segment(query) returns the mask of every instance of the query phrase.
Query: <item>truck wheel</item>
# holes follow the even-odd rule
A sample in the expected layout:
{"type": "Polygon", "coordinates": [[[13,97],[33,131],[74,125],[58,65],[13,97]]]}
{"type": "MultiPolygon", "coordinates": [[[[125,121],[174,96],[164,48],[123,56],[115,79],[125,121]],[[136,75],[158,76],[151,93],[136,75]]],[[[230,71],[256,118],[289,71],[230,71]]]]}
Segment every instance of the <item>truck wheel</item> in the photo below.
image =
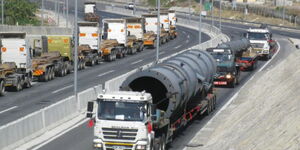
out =
{"type": "Polygon", "coordinates": [[[44,82],[47,82],[49,79],[49,69],[46,69],[46,71],[44,75],[43,74],[43,78],[44,82]]]}
{"type": "Polygon", "coordinates": [[[25,85],[26,83],[25,87],[28,88],[32,87],[32,82],[31,84],[32,80],[31,77],[27,77],[26,81],[25,85]]]}
{"type": "Polygon", "coordinates": [[[0,96],[4,96],[5,94],[5,83],[4,82],[6,81],[2,80],[0,82],[0,96]]]}
{"type": "Polygon", "coordinates": [[[217,109],[216,108],[216,95],[214,95],[213,102],[213,110],[217,109]]]}
{"type": "Polygon", "coordinates": [[[237,80],[235,77],[234,79],[229,85],[230,88],[234,88],[237,82],[236,80],[237,80]]]}
{"type": "Polygon", "coordinates": [[[160,150],[166,150],[166,139],[164,133],[160,139],[160,150]]]}
{"type": "Polygon", "coordinates": [[[21,79],[18,79],[17,84],[15,88],[15,92],[16,90],[17,92],[22,90],[22,83],[21,79]]]}
{"type": "Polygon", "coordinates": [[[211,100],[207,100],[208,103],[206,113],[205,111],[205,115],[208,115],[206,116],[210,115],[212,106],[211,107],[212,103],[211,100]]]}

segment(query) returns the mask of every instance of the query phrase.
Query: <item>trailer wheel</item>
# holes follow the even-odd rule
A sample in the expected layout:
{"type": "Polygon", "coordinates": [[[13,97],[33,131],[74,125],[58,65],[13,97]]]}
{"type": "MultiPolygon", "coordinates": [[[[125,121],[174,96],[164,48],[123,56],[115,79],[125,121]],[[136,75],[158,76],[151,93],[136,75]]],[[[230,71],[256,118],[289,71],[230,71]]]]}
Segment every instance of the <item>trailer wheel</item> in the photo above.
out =
{"type": "Polygon", "coordinates": [[[45,74],[43,76],[43,81],[46,82],[49,80],[49,69],[47,67],[45,74]]]}
{"type": "Polygon", "coordinates": [[[26,80],[25,87],[28,88],[32,87],[32,82],[31,84],[32,80],[31,77],[27,77],[26,80]]]}
{"type": "Polygon", "coordinates": [[[53,67],[51,70],[51,73],[52,79],[55,79],[55,72],[53,67]]]}
{"type": "Polygon", "coordinates": [[[166,150],[166,139],[164,133],[160,139],[160,150],[166,150]]]}
{"type": "Polygon", "coordinates": [[[0,96],[4,96],[5,94],[5,82],[6,81],[2,80],[0,82],[0,96]]]}
{"type": "Polygon", "coordinates": [[[208,115],[206,116],[210,115],[212,107],[212,105],[211,107],[212,103],[210,99],[209,101],[207,98],[208,106],[207,104],[207,109],[205,113],[205,115],[208,115]]]}

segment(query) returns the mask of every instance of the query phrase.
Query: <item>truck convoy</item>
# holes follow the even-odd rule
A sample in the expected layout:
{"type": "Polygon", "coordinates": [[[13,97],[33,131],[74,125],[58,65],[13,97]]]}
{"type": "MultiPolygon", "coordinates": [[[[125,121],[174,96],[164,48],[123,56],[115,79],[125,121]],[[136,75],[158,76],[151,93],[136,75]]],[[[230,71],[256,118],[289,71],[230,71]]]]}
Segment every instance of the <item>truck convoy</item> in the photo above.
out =
{"type": "Polygon", "coordinates": [[[245,37],[249,39],[251,44],[253,48],[255,48],[260,57],[266,59],[264,60],[269,60],[274,54],[276,50],[275,47],[275,42],[276,41],[272,40],[272,33],[270,33],[269,29],[264,26],[261,26],[261,28],[252,28],[248,29],[247,33],[245,33],[245,37]]]}
{"type": "Polygon", "coordinates": [[[0,81],[1,86],[0,95],[4,95],[5,94],[4,90],[7,88],[12,88],[16,91],[20,91],[21,90],[25,87],[29,88],[32,84],[31,85],[32,79],[32,67],[31,60],[32,56],[27,44],[26,37],[26,33],[0,33],[1,45],[1,56],[0,73],[1,83],[0,81]]]}
{"type": "Polygon", "coordinates": [[[120,58],[125,57],[127,53],[130,54],[135,54],[137,51],[139,45],[137,43],[137,38],[128,31],[127,27],[127,23],[126,19],[103,19],[103,32],[102,30],[103,36],[102,34],[101,48],[103,55],[104,60],[108,61],[112,61],[116,59],[117,57],[120,58]]]}
{"type": "Polygon", "coordinates": [[[99,16],[98,16],[96,12],[97,12],[96,3],[94,2],[85,2],[84,5],[84,19],[85,21],[94,22],[98,22],[99,24],[100,18],[99,16]]]}
{"type": "Polygon", "coordinates": [[[101,41],[100,35],[100,31],[99,24],[96,22],[80,22],[78,23],[79,33],[79,54],[81,54],[84,59],[85,65],[94,66],[92,65],[98,64],[101,60],[102,56],[102,52],[100,48],[100,39],[101,41]]]}
{"type": "Polygon", "coordinates": [[[143,150],[162,149],[166,149],[166,145],[172,141],[173,137],[181,127],[185,126],[194,118],[198,115],[204,114],[208,114],[215,109],[216,99],[213,88],[213,77],[216,72],[216,66],[214,58],[210,54],[205,51],[195,50],[190,50],[173,57],[159,64],[153,66],[144,70],[139,71],[130,75],[122,84],[119,91],[107,91],[99,95],[97,100],[88,103],[88,110],[87,117],[94,118],[95,121],[93,146],[97,149],[107,150],[110,149],[126,149],[130,150],[139,149],[143,150]],[[95,102],[95,109],[93,110],[95,102]]]}
{"type": "Polygon", "coordinates": [[[215,59],[217,63],[217,73],[214,78],[214,85],[223,86],[235,87],[235,85],[239,83],[240,71],[239,61],[243,55],[244,57],[243,53],[247,51],[251,47],[250,43],[248,39],[242,39],[240,40],[227,42],[219,45],[215,48],[208,48],[207,50],[215,59]]]}

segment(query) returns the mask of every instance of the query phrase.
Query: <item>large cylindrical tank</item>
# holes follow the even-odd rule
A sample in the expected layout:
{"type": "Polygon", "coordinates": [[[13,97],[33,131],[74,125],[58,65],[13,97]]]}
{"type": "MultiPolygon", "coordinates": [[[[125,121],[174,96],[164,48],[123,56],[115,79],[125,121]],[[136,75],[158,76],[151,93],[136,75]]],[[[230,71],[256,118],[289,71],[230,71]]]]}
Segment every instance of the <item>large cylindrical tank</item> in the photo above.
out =
{"type": "Polygon", "coordinates": [[[248,39],[244,38],[243,39],[232,41],[226,42],[221,44],[216,47],[219,48],[230,48],[232,50],[236,52],[245,51],[251,46],[250,43],[250,41],[248,39]]]}
{"type": "Polygon", "coordinates": [[[121,86],[121,90],[144,91],[144,90],[152,95],[153,100],[153,104],[157,104],[157,108],[165,111],[167,117],[172,118],[176,118],[176,114],[177,115],[181,114],[183,109],[190,100],[197,95],[201,94],[206,93],[211,90],[211,86],[213,81],[213,76],[216,71],[216,66],[214,58],[206,51],[195,50],[191,50],[180,54],[168,59],[161,63],[153,66],[147,69],[137,72],[131,75],[123,82],[121,86]]]}

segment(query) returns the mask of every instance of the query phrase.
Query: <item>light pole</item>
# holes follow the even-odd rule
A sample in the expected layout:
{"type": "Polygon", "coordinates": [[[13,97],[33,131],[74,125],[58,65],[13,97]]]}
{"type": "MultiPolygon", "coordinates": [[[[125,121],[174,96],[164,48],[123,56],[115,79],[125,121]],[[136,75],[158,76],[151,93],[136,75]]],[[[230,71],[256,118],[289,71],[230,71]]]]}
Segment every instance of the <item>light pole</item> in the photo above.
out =
{"type": "Polygon", "coordinates": [[[59,27],[60,19],[60,2],[61,1],[57,0],[57,24],[59,27]]]}
{"type": "Polygon", "coordinates": [[[133,14],[135,17],[136,9],[136,5],[135,0],[133,0],[133,14]]]}
{"type": "Polygon", "coordinates": [[[200,8],[199,21],[199,49],[201,49],[201,45],[202,37],[201,33],[202,27],[202,13],[201,15],[202,9],[202,0],[200,0],[199,4],[200,2],[200,8]]]}
{"type": "Polygon", "coordinates": [[[213,13],[213,9],[214,5],[213,7],[214,0],[212,0],[211,11],[211,31],[212,33],[212,29],[214,25],[213,13]]]}
{"type": "Polygon", "coordinates": [[[78,0],[75,0],[75,15],[74,22],[75,20],[74,30],[75,38],[74,59],[74,93],[76,102],[78,102],[78,96],[77,85],[77,81],[78,65],[78,27],[77,29],[78,23],[78,0]]]}
{"type": "Polygon", "coordinates": [[[218,1],[220,2],[219,7],[219,28],[221,32],[221,16],[222,4],[222,0],[218,1]]]}
{"type": "Polygon", "coordinates": [[[285,15],[285,0],[283,2],[283,6],[282,17],[283,15],[282,21],[283,26],[284,25],[285,15]]]}
{"type": "Polygon", "coordinates": [[[4,23],[4,0],[2,0],[1,3],[1,9],[2,11],[1,16],[2,26],[4,23]]]}
{"type": "Polygon", "coordinates": [[[68,24],[69,20],[68,22],[69,14],[69,0],[66,0],[66,28],[68,28],[68,24]]]}
{"type": "Polygon", "coordinates": [[[41,8],[42,6],[41,10],[42,8],[41,13],[42,22],[41,23],[43,27],[44,23],[44,0],[42,0],[42,4],[40,5],[42,5],[41,8]]]}
{"type": "Polygon", "coordinates": [[[187,1],[189,2],[189,22],[191,22],[191,9],[190,11],[191,7],[191,0],[187,1]]]}
{"type": "Polygon", "coordinates": [[[159,50],[160,46],[159,48],[160,44],[160,0],[157,0],[157,33],[156,48],[156,62],[158,62],[159,58],[159,50]]]}

